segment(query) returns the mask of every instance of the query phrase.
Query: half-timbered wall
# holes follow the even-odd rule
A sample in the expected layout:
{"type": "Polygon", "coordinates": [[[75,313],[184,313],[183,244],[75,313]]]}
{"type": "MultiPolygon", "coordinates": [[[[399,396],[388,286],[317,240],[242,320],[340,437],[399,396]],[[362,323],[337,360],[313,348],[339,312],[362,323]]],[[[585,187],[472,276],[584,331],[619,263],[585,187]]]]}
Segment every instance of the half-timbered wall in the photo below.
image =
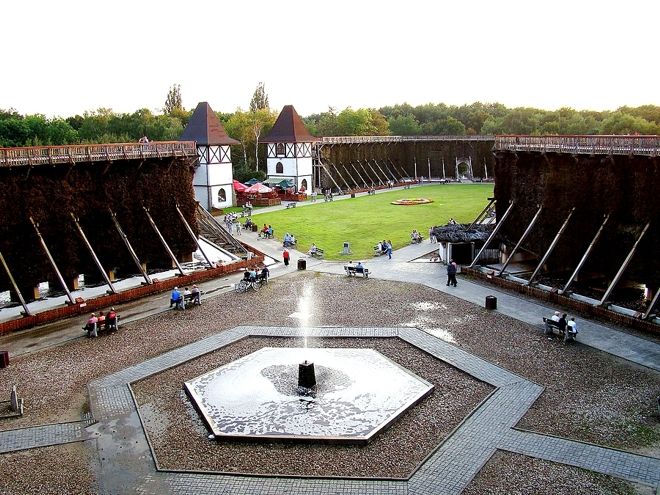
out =
{"type": "Polygon", "coordinates": [[[230,207],[233,203],[233,177],[230,146],[198,146],[199,165],[196,170],[193,181],[195,192],[195,197],[206,209],[230,207]],[[225,201],[222,201],[219,194],[222,188],[224,192],[225,201]]]}

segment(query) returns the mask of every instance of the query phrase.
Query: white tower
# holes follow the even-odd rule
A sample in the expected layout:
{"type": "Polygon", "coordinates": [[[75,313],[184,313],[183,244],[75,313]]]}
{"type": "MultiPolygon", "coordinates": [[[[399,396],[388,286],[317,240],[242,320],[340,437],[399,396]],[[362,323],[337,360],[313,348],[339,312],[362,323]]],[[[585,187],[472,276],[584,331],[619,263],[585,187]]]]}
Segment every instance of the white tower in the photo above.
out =
{"type": "Polygon", "coordinates": [[[312,182],[312,143],[318,141],[305,127],[303,122],[292,105],[286,105],[282,110],[269,134],[259,141],[267,145],[267,174],[270,182],[274,182],[274,179],[290,179],[295,185],[296,191],[311,192],[312,182]]]}
{"type": "Polygon", "coordinates": [[[205,209],[229,207],[233,205],[234,198],[233,185],[233,171],[230,147],[241,143],[229,137],[224,128],[207,102],[200,102],[195,110],[181,136],[180,141],[196,141],[199,159],[193,180],[195,197],[205,209]]]}

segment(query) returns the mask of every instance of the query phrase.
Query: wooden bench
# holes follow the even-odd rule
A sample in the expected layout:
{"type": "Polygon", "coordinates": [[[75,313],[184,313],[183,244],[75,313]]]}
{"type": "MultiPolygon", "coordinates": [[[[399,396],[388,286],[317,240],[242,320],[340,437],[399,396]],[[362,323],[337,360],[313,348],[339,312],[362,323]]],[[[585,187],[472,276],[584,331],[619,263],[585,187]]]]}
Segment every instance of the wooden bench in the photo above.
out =
{"type": "Polygon", "coordinates": [[[563,338],[564,342],[574,341],[576,336],[577,332],[571,330],[567,324],[564,329],[560,328],[560,323],[549,318],[543,317],[545,329],[544,333],[547,335],[551,335],[555,333],[563,338]]]}
{"type": "Polygon", "coordinates": [[[362,275],[364,278],[368,278],[369,274],[369,270],[368,269],[363,267],[364,268],[359,269],[354,266],[350,265],[346,266],[344,266],[347,276],[355,276],[358,274],[362,275]]]}
{"type": "Polygon", "coordinates": [[[324,250],[319,248],[317,248],[315,252],[310,253],[310,256],[320,259],[322,259],[324,256],[324,250]]]}
{"type": "Polygon", "coordinates": [[[286,207],[287,209],[291,208],[295,208],[297,204],[296,202],[291,202],[287,203],[286,207]]]}
{"type": "Polygon", "coordinates": [[[187,295],[184,295],[184,303],[186,307],[188,307],[194,305],[201,305],[201,290],[197,295],[192,293],[187,295]]]}

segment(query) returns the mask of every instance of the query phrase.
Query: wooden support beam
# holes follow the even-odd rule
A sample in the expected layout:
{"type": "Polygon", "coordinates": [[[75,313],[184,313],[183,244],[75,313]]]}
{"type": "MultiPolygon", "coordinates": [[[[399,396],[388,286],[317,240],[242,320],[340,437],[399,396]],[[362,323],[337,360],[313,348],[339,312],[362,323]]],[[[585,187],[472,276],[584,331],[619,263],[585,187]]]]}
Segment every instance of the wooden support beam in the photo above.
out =
{"type": "Polygon", "coordinates": [[[648,222],[643,229],[618,271],[602,298],[599,304],[600,306],[604,306],[606,303],[608,298],[628,266],[634,255],[639,244],[646,233],[650,226],[650,222],[648,222]]]}
{"type": "Polygon", "coordinates": [[[569,288],[577,276],[582,267],[586,261],[594,246],[598,240],[610,217],[610,214],[607,214],[604,219],[594,237],[589,245],[586,250],[582,258],[575,269],[573,273],[568,280],[566,284],[562,290],[558,291],[559,294],[563,294],[567,292],[569,288]]]}
{"type": "Polygon", "coordinates": [[[660,294],[660,287],[658,287],[652,300],[648,308],[644,314],[642,318],[643,319],[645,320],[650,319],[649,318],[652,313],[652,311],[658,301],[660,294]]]}
{"type": "Polygon", "coordinates": [[[178,269],[181,276],[185,275],[183,271],[181,266],[162,235],[155,222],[151,216],[148,209],[143,206],[143,209],[145,212],[152,228],[157,235],[163,246],[172,260],[174,266],[178,269]]]}
{"type": "Polygon", "coordinates": [[[524,240],[528,235],[531,231],[534,225],[540,216],[543,209],[543,204],[538,209],[535,215],[529,224],[507,259],[499,273],[498,276],[502,276],[502,275],[524,240]]]}
{"type": "Polygon", "coordinates": [[[122,229],[116,217],[116,214],[110,209],[108,209],[116,229],[118,232],[134,262],[148,285],[150,285],[153,283],[146,270],[146,265],[141,263],[130,243],[126,235],[122,229]]]}
{"type": "Polygon", "coordinates": [[[20,291],[18,286],[13,277],[8,265],[1,252],[0,253],[0,261],[3,266],[13,288],[23,308],[23,312],[25,316],[30,316],[31,314],[27,305],[20,291]]]}
{"type": "Polygon", "coordinates": [[[487,205],[475,219],[468,227],[467,230],[469,230],[473,228],[481,219],[484,215],[495,202],[495,198],[489,198],[489,202],[487,205]]]}
{"type": "Polygon", "coordinates": [[[97,256],[90,243],[81,226],[80,227],[79,219],[70,211],[70,215],[74,222],[83,241],[91,255],[98,269],[106,283],[109,286],[111,293],[116,294],[117,292],[108,275],[97,256]]]}
{"type": "Polygon", "coordinates": [[[49,260],[54,270],[63,289],[67,295],[69,301],[72,305],[76,303],[70,292],[59,269],[58,268],[47,246],[43,237],[40,232],[37,224],[30,215],[29,219],[33,226],[41,244],[43,249],[49,260]]]}
{"type": "Polygon", "coordinates": [[[511,202],[505,213],[500,221],[498,221],[493,231],[488,238],[469,266],[469,269],[473,267],[483,252],[498,232],[502,226],[515,205],[515,201],[511,201],[511,202]]]}
{"type": "Polygon", "coordinates": [[[558,243],[561,236],[565,230],[576,208],[574,206],[570,211],[568,215],[555,236],[549,247],[538,264],[535,270],[526,285],[531,285],[538,274],[554,249],[558,243]]]}
{"type": "Polygon", "coordinates": [[[196,244],[198,248],[204,257],[208,265],[209,269],[215,268],[214,266],[210,261],[208,257],[202,248],[198,238],[195,235],[180,209],[178,204],[175,204],[175,208],[187,231],[196,244]]]}

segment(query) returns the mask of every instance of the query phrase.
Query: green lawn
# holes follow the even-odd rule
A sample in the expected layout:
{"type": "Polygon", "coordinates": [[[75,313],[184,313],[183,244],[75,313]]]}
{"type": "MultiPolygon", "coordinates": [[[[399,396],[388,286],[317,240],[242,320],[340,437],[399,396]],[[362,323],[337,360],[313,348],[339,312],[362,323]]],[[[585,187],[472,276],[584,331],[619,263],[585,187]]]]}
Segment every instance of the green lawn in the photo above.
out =
{"type": "Polygon", "coordinates": [[[471,223],[488,202],[487,198],[493,196],[493,184],[451,184],[413,187],[409,190],[399,190],[326,203],[321,196],[315,205],[253,215],[253,220],[261,228],[264,223],[272,225],[276,238],[281,240],[286,232],[294,234],[298,240],[298,250],[306,252],[312,242],[325,251],[325,259],[344,259],[341,254],[343,242],[349,241],[354,259],[364,259],[373,256],[373,246],[380,240],[391,240],[395,250],[409,244],[410,232],[414,229],[419,230],[427,241],[430,226],[446,224],[452,216],[458,223],[471,223]],[[389,202],[399,199],[410,199],[422,197],[434,200],[431,204],[408,206],[393,205],[389,202]]]}

